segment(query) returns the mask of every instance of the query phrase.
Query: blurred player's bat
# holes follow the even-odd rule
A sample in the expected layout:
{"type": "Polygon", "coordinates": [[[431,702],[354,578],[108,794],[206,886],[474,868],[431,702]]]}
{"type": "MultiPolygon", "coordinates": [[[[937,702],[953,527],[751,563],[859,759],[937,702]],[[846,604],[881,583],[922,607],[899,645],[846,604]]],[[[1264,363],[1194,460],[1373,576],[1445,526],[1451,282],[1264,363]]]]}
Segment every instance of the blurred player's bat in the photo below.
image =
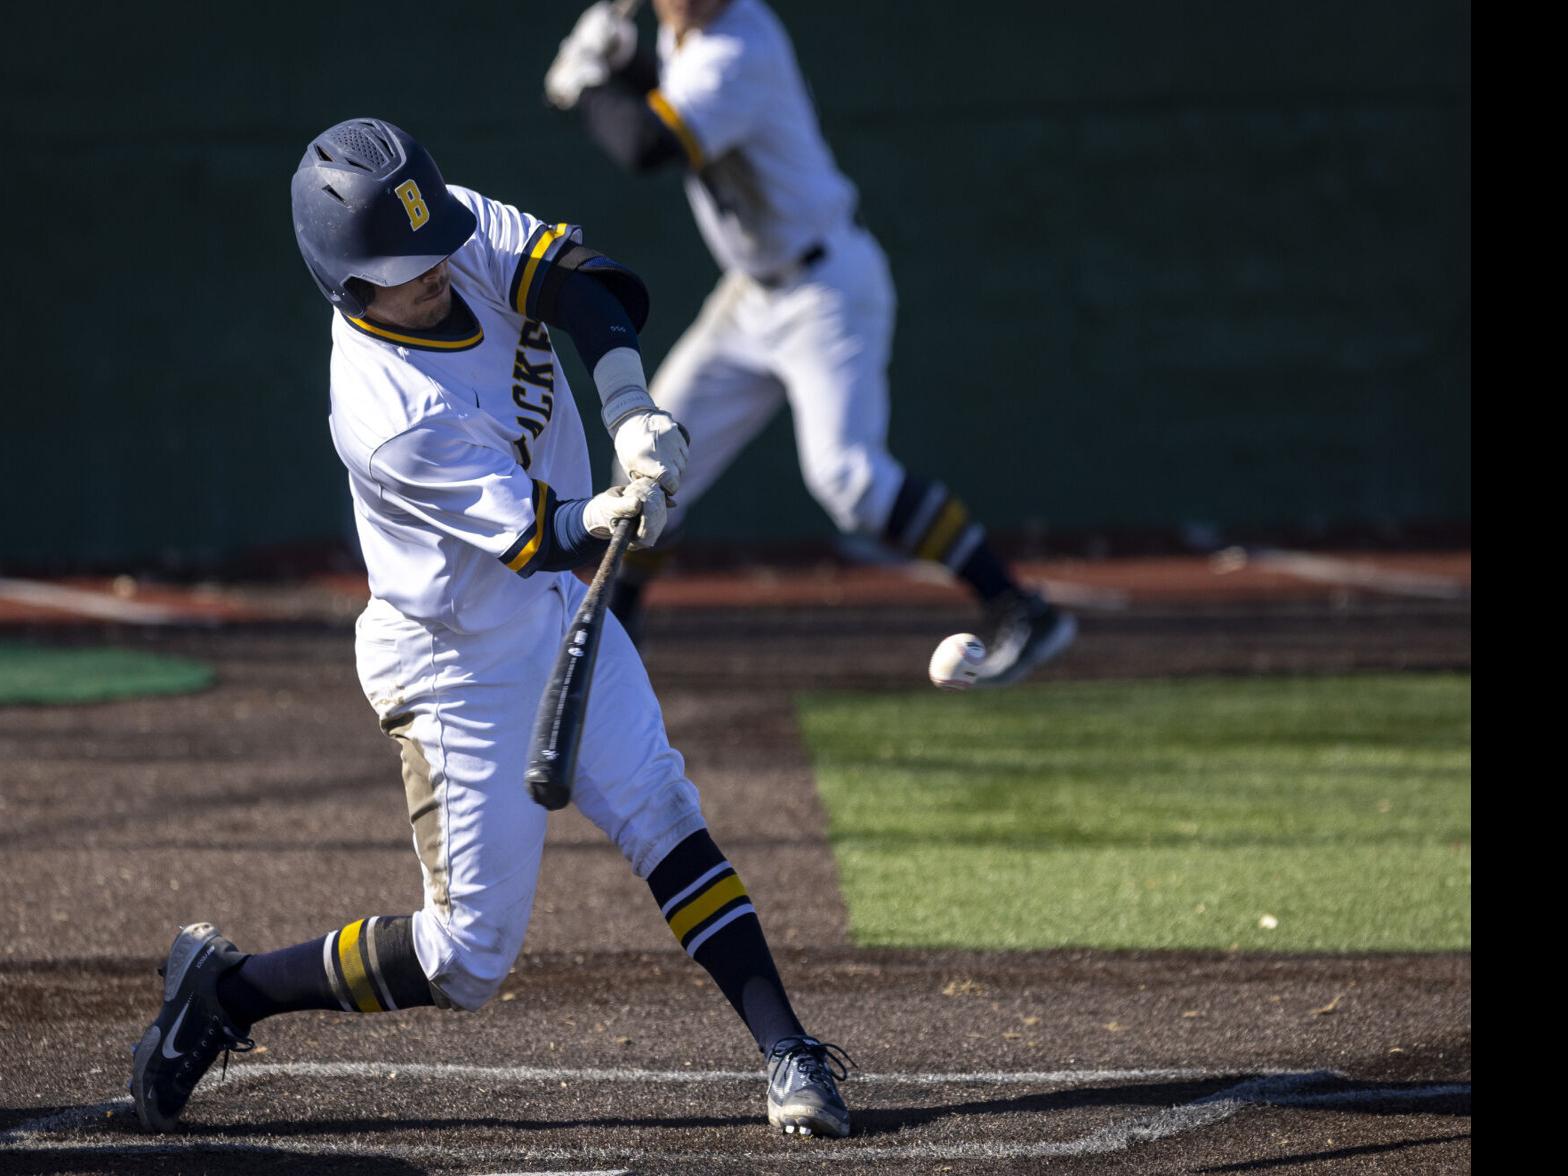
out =
{"type": "Polygon", "coordinates": [[[628,19],[634,18],[641,7],[642,0],[613,0],[612,7],[618,16],[628,19]]]}
{"type": "Polygon", "coordinates": [[[570,802],[579,745],[585,720],[595,663],[607,608],[609,588],[640,521],[641,513],[616,520],[612,527],[609,545],[564,638],[545,691],[537,708],[524,780],[534,800],[553,812],[570,802]]]}

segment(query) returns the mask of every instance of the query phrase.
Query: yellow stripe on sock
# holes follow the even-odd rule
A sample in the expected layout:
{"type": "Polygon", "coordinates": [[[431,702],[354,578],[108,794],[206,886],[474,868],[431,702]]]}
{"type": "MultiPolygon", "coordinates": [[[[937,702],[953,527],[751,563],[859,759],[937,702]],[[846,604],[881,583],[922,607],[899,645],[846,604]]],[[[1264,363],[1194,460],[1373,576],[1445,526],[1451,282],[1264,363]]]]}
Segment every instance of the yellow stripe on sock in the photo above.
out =
{"type": "Polygon", "coordinates": [[[917,547],[915,553],[918,558],[929,560],[939,560],[967,521],[967,512],[963,504],[955,499],[947,503],[926,535],[917,547]]]}
{"type": "Polygon", "coordinates": [[[728,903],[747,894],[745,887],[738,875],[731,874],[716,882],[696,898],[676,912],[669,919],[670,927],[678,940],[682,940],[695,927],[728,903]]]}
{"type": "Polygon", "coordinates": [[[359,1011],[369,1013],[385,1011],[377,998],[359,952],[359,943],[365,919],[344,927],[339,936],[338,945],[339,960],[355,1004],[359,1011]]]}

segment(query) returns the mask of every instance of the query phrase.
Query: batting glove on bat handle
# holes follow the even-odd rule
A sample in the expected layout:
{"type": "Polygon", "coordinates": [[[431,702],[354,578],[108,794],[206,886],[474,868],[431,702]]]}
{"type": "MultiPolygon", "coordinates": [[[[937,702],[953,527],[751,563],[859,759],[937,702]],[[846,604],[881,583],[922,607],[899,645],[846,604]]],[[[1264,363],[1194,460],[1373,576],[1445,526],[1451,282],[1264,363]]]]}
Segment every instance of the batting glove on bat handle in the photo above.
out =
{"type": "Polygon", "coordinates": [[[627,484],[613,486],[588,500],[584,507],[583,523],[590,535],[600,539],[611,539],[623,525],[629,529],[635,524],[631,546],[635,548],[648,548],[656,544],[666,523],[667,509],[665,493],[651,477],[637,477],[627,484]]]}

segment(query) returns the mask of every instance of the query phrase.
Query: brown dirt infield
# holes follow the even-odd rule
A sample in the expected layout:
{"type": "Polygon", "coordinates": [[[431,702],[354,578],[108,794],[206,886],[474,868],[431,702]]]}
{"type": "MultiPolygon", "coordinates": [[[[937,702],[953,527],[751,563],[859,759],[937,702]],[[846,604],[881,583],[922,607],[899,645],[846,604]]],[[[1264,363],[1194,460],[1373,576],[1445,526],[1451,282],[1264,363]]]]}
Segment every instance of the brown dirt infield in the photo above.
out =
{"type": "MultiPolygon", "coordinates": [[[[501,999],[478,1014],[298,1015],[259,1026],[260,1053],[207,1080],[176,1137],[153,1141],[137,1133],[122,1098],[129,1050],[156,1003],[155,966],[176,923],[210,917],[250,950],[301,941],[363,914],[409,910],[418,898],[394,760],[354,682],[350,631],[338,624],[108,631],[110,640],[213,660],[219,685],[184,698],[0,711],[9,889],[0,955],[0,1171],[19,1172],[987,1171],[1228,1172],[1460,1171],[1470,1167],[1470,955],[1284,957],[1178,953],[863,951],[851,945],[790,696],[803,686],[912,686],[934,639],[969,622],[948,599],[900,604],[783,602],[764,609],[691,605],[662,612],[650,630],[649,665],[717,835],[757,895],[784,972],[811,1026],[852,1050],[864,1071],[845,1087],[857,1115],[857,1136],[843,1143],[778,1139],[764,1129],[756,1057],[728,1008],[669,939],[646,892],[592,829],[571,814],[554,824],[530,943],[501,999]]],[[[1320,587],[1314,595],[1147,602],[1086,614],[1082,641],[1051,677],[1470,668],[1469,601],[1320,587]]],[[[51,627],[30,632],[38,641],[104,640],[104,632],[51,627]]]]}

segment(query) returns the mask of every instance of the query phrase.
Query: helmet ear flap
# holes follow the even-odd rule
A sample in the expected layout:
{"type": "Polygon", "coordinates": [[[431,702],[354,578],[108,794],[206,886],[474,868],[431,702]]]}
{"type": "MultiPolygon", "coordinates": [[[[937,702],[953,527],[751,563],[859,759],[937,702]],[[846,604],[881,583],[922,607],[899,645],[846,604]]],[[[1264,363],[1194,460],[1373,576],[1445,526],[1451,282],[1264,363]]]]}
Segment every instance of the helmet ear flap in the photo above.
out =
{"type": "Polygon", "coordinates": [[[372,299],[372,293],[368,288],[369,284],[357,278],[346,278],[343,289],[339,289],[321,270],[314,261],[307,256],[306,262],[309,273],[323,296],[335,307],[350,317],[356,318],[364,316],[372,299]],[[363,297],[355,286],[365,288],[363,297]]]}
{"type": "Polygon", "coordinates": [[[368,310],[374,300],[376,287],[369,282],[357,277],[349,277],[344,280],[345,296],[340,305],[350,317],[362,317],[368,310]]]}

